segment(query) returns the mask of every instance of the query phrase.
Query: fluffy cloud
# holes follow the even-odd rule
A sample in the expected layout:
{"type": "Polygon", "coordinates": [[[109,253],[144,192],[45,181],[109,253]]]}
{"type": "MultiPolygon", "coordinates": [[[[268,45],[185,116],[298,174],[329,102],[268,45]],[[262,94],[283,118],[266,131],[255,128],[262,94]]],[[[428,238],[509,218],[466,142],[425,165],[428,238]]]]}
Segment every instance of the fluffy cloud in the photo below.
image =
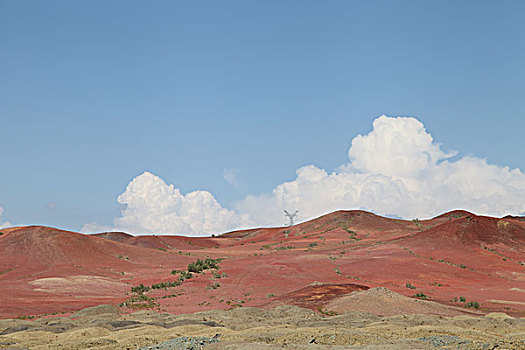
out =
{"type": "Polygon", "coordinates": [[[114,220],[115,227],[130,232],[163,232],[189,234],[217,233],[241,227],[256,226],[281,225],[285,223],[283,209],[299,210],[300,220],[306,220],[339,209],[363,209],[404,218],[428,218],[452,209],[462,208],[481,214],[493,215],[520,214],[525,212],[525,176],[520,170],[488,164],[486,160],[470,156],[457,158],[457,152],[445,152],[426,130],[421,122],[414,118],[380,116],[373,123],[373,130],[368,134],[355,137],[348,152],[349,161],[330,173],[313,165],[298,168],[295,180],[280,184],[270,193],[248,196],[234,205],[234,211],[222,207],[208,191],[196,191],[183,196],[173,185],[168,185],[155,175],[145,173],[134,179],[118,200],[123,206],[122,216],[114,220]]]}
{"type": "Polygon", "coordinates": [[[393,215],[405,218],[428,218],[456,208],[462,208],[481,214],[496,215],[517,214],[525,212],[525,175],[518,169],[511,169],[488,164],[486,160],[473,157],[464,157],[454,161],[450,160],[458,152],[444,152],[425,129],[423,124],[415,118],[394,118],[382,116],[373,121],[373,130],[368,134],[355,137],[348,152],[349,162],[331,174],[312,165],[299,169],[295,180],[278,185],[270,194],[250,196],[235,205],[239,213],[247,214],[257,223],[279,224],[283,222],[281,212],[283,208],[298,209],[303,220],[339,209],[361,208],[386,215],[393,215]]]}
{"type": "Polygon", "coordinates": [[[9,222],[5,221],[7,222],[2,222],[2,217],[4,210],[1,206],[0,209],[0,228],[3,228],[12,226],[9,222]]]}
{"type": "Polygon", "coordinates": [[[95,224],[88,224],[83,227],[83,231],[89,232],[115,230],[141,234],[148,233],[168,233],[190,235],[204,235],[221,232],[243,226],[253,225],[246,215],[240,215],[222,207],[208,191],[195,191],[184,195],[172,185],[167,185],[159,176],[146,172],[133,179],[124,192],[118,197],[117,201],[121,206],[122,216],[115,218],[113,227],[106,227],[95,224]]]}

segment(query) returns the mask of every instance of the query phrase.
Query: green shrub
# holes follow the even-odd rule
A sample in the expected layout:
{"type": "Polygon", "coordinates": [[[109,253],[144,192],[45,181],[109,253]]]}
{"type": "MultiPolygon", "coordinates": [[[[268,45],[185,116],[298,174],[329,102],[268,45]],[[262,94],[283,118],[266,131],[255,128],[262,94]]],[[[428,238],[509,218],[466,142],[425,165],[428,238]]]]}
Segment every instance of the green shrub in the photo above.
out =
{"type": "Polygon", "coordinates": [[[170,287],[175,287],[181,285],[181,281],[179,280],[175,280],[177,281],[167,281],[158,283],[151,286],[152,289],[166,289],[170,287]]]}
{"type": "Polygon", "coordinates": [[[274,248],[277,250],[286,250],[293,249],[296,247],[292,246],[282,246],[284,247],[280,247],[274,248]]]}
{"type": "Polygon", "coordinates": [[[417,288],[410,283],[406,283],[406,288],[412,289],[416,289],[417,288]]]}
{"type": "Polygon", "coordinates": [[[201,272],[208,269],[217,269],[219,265],[217,265],[220,261],[220,259],[214,259],[208,258],[203,260],[199,259],[195,262],[190,263],[188,266],[188,272],[200,273],[201,272]]]}
{"type": "Polygon", "coordinates": [[[470,308],[474,308],[478,309],[480,305],[479,302],[475,301],[470,301],[470,302],[465,304],[465,307],[470,308]]]}
{"type": "Polygon", "coordinates": [[[462,296],[460,296],[459,301],[461,302],[465,302],[466,300],[466,298],[462,296]]]}
{"type": "Polygon", "coordinates": [[[420,292],[421,293],[418,293],[412,296],[418,298],[425,300],[428,299],[428,295],[427,297],[424,293],[420,292]]]}
{"type": "Polygon", "coordinates": [[[191,279],[193,276],[191,272],[187,271],[180,271],[180,273],[179,280],[182,281],[189,279],[191,279]]]}
{"type": "Polygon", "coordinates": [[[144,292],[148,292],[150,289],[150,287],[149,286],[145,286],[141,283],[139,286],[131,287],[131,291],[132,293],[143,294],[144,292]]]}
{"type": "Polygon", "coordinates": [[[216,289],[220,287],[220,283],[218,282],[213,283],[215,284],[209,285],[208,284],[207,289],[216,289]]]}

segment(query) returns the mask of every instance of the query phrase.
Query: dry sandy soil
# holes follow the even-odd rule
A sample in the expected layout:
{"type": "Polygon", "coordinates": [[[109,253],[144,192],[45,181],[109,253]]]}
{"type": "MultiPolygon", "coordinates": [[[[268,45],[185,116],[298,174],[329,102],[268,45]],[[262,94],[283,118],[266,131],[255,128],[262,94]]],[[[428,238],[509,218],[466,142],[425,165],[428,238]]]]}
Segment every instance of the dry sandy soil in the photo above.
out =
{"type": "MultiPolygon", "coordinates": [[[[381,316],[363,312],[351,311],[335,316],[320,315],[309,309],[286,305],[268,309],[250,307],[208,311],[191,314],[177,315],[147,311],[140,311],[129,314],[119,314],[122,310],[110,305],[87,308],[68,317],[42,318],[35,320],[6,319],[0,321],[0,349],[7,349],[142,349],[363,349],[525,349],[525,319],[517,319],[501,313],[493,313],[483,316],[463,315],[450,317],[416,314],[381,316]]],[[[371,290],[351,293],[354,302],[378,300],[386,294],[394,298],[404,298],[386,290],[371,290]]],[[[423,301],[417,307],[417,311],[438,311],[442,308],[439,304],[423,301]]]]}

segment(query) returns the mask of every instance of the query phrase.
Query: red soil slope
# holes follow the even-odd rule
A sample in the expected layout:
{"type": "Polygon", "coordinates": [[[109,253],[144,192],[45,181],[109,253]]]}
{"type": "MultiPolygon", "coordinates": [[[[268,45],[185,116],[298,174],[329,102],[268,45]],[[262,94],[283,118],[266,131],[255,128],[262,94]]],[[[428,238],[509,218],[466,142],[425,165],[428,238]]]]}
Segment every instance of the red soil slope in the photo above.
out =
{"type": "Polygon", "coordinates": [[[109,233],[86,235],[44,227],[26,227],[3,229],[0,238],[0,317],[49,314],[69,311],[103,303],[120,303],[131,297],[130,288],[139,284],[150,285],[164,281],[175,281],[177,277],[171,270],[186,270],[188,264],[200,258],[223,258],[216,273],[208,271],[185,281],[180,286],[144,293],[154,299],[158,309],[178,313],[221,308],[273,305],[284,303],[302,304],[318,311],[329,301],[353,291],[382,286],[407,296],[422,293],[432,301],[461,307],[465,302],[451,301],[464,296],[467,302],[477,301],[482,311],[503,311],[513,315],[525,315],[525,219],[520,217],[495,218],[478,216],[461,210],[447,213],[430,220],[414,221],[395,220],[360,211],[338,211],[290,228],[272,228],[238,231],[215,237],[195,238],[176,236],[133,236],[123,233],[109,233]]]}

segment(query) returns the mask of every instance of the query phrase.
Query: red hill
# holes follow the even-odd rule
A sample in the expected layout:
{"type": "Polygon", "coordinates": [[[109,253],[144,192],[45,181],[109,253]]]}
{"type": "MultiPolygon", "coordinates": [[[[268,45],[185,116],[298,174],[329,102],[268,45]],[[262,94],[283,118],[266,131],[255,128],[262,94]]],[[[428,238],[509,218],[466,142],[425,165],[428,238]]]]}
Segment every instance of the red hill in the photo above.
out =
{"type": "Polygon", "coordinates": [[[103,303],[120,303],[131,297],[131,286],[177,280],[171,270],[186,270],[190,262],[207,258],[221,258],[218,271],[206,271],[182,282],[180,286],[145,292],[160,309],[178,313],[230,307],[275,305],[285,303],[305,304],[317,311],[328,302],[339,306],[335,299],[356,290],[382,286],[407,296],[422,295],[439,303],[460,306],[471,301],[480,303],[482,311],[502,311],[518,315],[525,313],[525,223],[521,217],[490,218],[462,211],[450,212],[429,220],[396,220],[361,211],[339,211],[290,227],[266,228],[237,231],[214,237],[190,237],[159,235],[133,236],[121,232],[87,235],[39,226],[4,229],[0,239],[0,281],[2,285],[0,316],[7,317],[68,311],[103,303]],[[458,302],[462,296],[467,301],[458,302]]]}

